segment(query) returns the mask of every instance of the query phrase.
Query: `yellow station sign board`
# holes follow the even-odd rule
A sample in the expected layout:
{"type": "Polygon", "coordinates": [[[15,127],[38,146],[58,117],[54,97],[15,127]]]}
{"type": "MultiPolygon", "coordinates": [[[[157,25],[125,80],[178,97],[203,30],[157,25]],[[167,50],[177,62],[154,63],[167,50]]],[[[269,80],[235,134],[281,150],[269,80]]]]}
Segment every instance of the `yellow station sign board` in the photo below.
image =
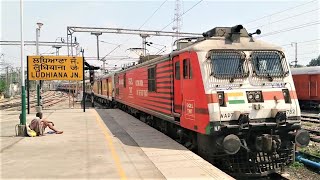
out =
{"type": "Polygon", "coordinates": [[[29,56],[27,57],[28,65],[28,76],[29,80],[83,80],[83,57],[60,56],[29,56]]]}

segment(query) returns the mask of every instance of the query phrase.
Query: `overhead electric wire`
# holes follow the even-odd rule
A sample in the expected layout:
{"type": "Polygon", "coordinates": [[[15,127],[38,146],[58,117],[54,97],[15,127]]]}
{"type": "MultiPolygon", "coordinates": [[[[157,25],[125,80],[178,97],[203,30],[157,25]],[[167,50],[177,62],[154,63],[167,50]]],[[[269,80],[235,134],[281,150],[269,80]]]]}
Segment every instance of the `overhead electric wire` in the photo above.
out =
{"type": "Polygon", "coordinates": [[[41,54],[45,54],[49,51],[52,50],[53,47],[49,47],[47,50],[42,53],[38,53],[41,54]]]}
{"type": "Polygon", "coordinates": [[[290,7],[290,8],[279,11],[272,14],[267,15],[259,18],[257,19],[255,19],[245,23],[243,24],[249,24],[260,20],[274,15],[283,13],[283,12],[287,11],[303,6],[314,2],[318,0],[314,0],[312,1],[311,1],[304,3],[301,4],[293,7],[290,7]]]}
{"type": "MultiPolygon", "coordinates": [[[[140,58],[124,58],[120,59],[110,59],[107,61],[135,61],[139,59],[140,58]]],[[[94,59],[87,59],[85,60],[92,61],[96,59],[94,59]]],[[[114,65],[112,64],[111,64],[109,65],[114,65]]]]}
{"type": "MultiPolygon", "coordinates": [[[[30,52],[33,56],[35,53],[36,52],[32,52],[31,50],[26,49],[26,48],[25,46],[24,50],[30,52]]],[[[16,47],[20,49],[20,47],[18,46],[14,46],[12,47],[16,47]]],[[[19,58],[18,58],[16,59],[21,59],[19,58]]]]}
{"type": "Polygon", "coordinates": [[[298,58],[300,61],[303,60],[308,60],[317,59],[319,55],[315,56],[314,58],[314,56],[302,57],[303,58],[298,57],[298,58]]]}
{"type": "Polygon", "coordinates": [[[309,13],[319,10],[319,8],[315,9],[314,9],[310,11],[308,11],[298,14],[284,18],[276,21],[271,22],[267,24],[262,25],[254,27],[249,29],[250,30],[263,27],[268,25],[276,23],[289,19],[299,16],[309,13]]]}
{"type": "MultiPolygon", "coordinates": [[[[302,41],[296,42],[300,44],[302,43],[306,43],[310,42],[319,41],[320,39],[315,39],[311,40],[302,41]]],[[[290,47],[292,43],[288,44],[284,44],[280,46],[286,46],[290,45],[290,47]]]]}
{"type": "MultiPolygon", "coordinates": [[[[107,60],[112,59],[112,60],[115,59],[115,60],[118,59],[127,58],[131,58],[128,56],[109,56],[107,60]]],[[[92,57],[89,56],[84,58],[89,59],[95,59],[96,61],[97,57],[92,56],[92,57]]]]}
{"type": "MultiPolygon", "coordinates": [[[[318,57],[320,54],[319,53],[317,54],[313,53],[310,53],[306,54],[300,54],[302,55],[298,54],[298,58],[312,57],[314,56],[318,57]],[[310,54],[314,54],[315,55],[310,55],[310,54]]],[[[292,59],[290,58],[295,58],[295,56],[293,55],[288,55],[287,58],[292,59]]]]}
{"type": "Polygon", "coordinates": [[[297,26],[294,26],[289,28],[283,29],[276,31],[270,32],[263,35],[259,36],[260,37],[258,38],[263,37],[269,36],[281,33],[290,31],[303,28],[315,25],[320,24],[320,21],[312,21],[314,22],[304,23],[306,24],[301,24],[297,26]]]}
{"type": "MultiPolygon", "coordinates": [[[[199,4],[204,0],[201,0],[196,3],[191,7],[182,13],[178,18],[179,18],[186,14],[187,13],[199,4]]],[[[172,21],[161,29],[160,31],[161,31],[165,29],[173,23],[176,21],[174,20],[172,21]]],[[[157,56],[159,52],[157,52],[156,54],[157,56]]],[[[152,37],[149,39],[150,40],[152,37]]]]}
{"type": "MultiPolygon", "coordinates": [[[[300,58],[300,60],[303,59],[316,59],[319,55],[320,54],[313,56],[299,56],[297,57],[299,61],[300,58]]],[[[294,59],[294,57],[288,57],[288,59],[294,59]]]]}
{"type": "MultiPolygon", "coordinates": [[[[145,22],[139,27],[139,31],[154,15],[167,1],[168,0],[165,0],[151,15],[152,16],[149,16],[145,22]]],[[[124,42],[120,44],[112,50],[106,55],[101,59],[103,59],[109,55],[125,43],[129,40],[131,39],[129,37],[128,39],[124,41],[124,42]]]]}
{"type": "Polygon", "coordinates": [[[125,43],[121,44],[120,44],[117,46],[106,55],[100,60],[103,60],[104,59],[118,48],[122,45],[125,43]]]}
{"type": "Polygon", "coordinates": [[[166,1],[162,1],[164,2],[153,12],[151,16],[149,16],[149,18],[138,28],[140,29],[153,17],[156,13],[167,1],[168,0],[164,0],[166,1]]]}
{"type": "MultiPolygon", "coordinates": [[[[182,13],[178,18],[182,17],[184,15],[195,7],[204,0],[201,0],[199,1],[190,8],[182,13]]],[[[169,26],[174,22],[176,21],[174,20],[170,22],[170,23],[160,30],[161,31],[168,27],[169,26]]]]}
{"type": "MultiPolygon", "coordinates": [[[[320,51],[318,50],[319,51],[315,51],[303,53],[299,53],[298,56],[300,55],[304,55],[315,54],[316,53],[320,54],[320,51]]],[[[293,54],[288,54],[291,55],[295,55],[293,54]]]]}
{"type": "MultiPolygon", "coordinates": [[[[24,49],[24,50],[30,52],[32,55],[36,53],[34,52],[33,52],[25,48],[24,49]]],[[[19,48],[20,48],[20,47],[19,46],[19,48]]]]}
{"type": "Polygon", "coordinates": [[[103,40],[99,40],[99,42],[100,42],[112,45],[118,46],[120,44],[117,44],[109,42],[103,40]]]}

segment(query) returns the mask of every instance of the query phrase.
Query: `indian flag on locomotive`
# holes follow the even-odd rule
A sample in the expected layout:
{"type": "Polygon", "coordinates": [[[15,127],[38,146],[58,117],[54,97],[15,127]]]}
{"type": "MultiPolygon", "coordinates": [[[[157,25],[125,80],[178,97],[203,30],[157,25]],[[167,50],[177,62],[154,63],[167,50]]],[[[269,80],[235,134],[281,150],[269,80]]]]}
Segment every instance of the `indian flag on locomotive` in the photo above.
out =
{"type": "Polygon", "coordinates": [[[234,92],[230,93],[227,93],[227,97],[229,105],[230,104],[244,104],[245,102],[245,98],[243,94],[243,92],[234,92]]]}

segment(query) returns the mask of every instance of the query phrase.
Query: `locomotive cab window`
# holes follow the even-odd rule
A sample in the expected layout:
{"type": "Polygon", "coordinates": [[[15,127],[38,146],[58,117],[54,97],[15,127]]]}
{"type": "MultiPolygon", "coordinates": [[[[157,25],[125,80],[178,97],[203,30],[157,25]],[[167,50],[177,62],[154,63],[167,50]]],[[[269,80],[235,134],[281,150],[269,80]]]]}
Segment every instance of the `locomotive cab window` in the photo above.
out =
{"type": "Polygon", "coordinates": [[[287,70],[284,59],[279,52],[275,51],[256,51],[251,54],[252,59],[252,64],[255,76],[266,77],[281,77],[287,74],[287,70]]]}
{"type": "Polygon", "coordinates": [[[179,61],[175,63],[175,78],[176,80],[180,80],[180,62],[179,61]]]}
{"type": "Polygon", "coordinates": [[[156,75],[156,68],[154,67],[150,68],[148,70],[148,91],[151,92],[156,92],[156,77],[155,79],[156,75]]]}
{"type": "Polygon", "coordinates": [[[192,72],[191,68],[190,59],[184,59],[183,62],[183,75],[184,79],[191,79],[192,77],[192,72]]]}
{"type": "Polygon", "coordinates": [[[210,58],[211,56],[212,71],[211,75],[217,78],[240,78],[245,77],[248,75],[248,71],[245,62],[245,55],[240,52],[230,51],[212,51],[210,58]]]}

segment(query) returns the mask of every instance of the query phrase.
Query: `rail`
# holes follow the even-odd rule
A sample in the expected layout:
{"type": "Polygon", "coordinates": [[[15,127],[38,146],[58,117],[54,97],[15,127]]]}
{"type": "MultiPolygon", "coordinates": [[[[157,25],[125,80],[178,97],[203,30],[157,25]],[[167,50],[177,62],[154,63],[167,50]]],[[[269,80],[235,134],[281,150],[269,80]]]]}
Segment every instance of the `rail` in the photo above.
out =
{"type": "Polygon", "coordinates": [[[303,129],[304,129],[310,133],[310,140],[314,142],[320,142],[320,125],[319,127],[320,121],[319,116],[315,114],[301,114],[301,120],[303,123],[303,129]],[[312,125],[315,124],[315,126],[312,125]]]}

